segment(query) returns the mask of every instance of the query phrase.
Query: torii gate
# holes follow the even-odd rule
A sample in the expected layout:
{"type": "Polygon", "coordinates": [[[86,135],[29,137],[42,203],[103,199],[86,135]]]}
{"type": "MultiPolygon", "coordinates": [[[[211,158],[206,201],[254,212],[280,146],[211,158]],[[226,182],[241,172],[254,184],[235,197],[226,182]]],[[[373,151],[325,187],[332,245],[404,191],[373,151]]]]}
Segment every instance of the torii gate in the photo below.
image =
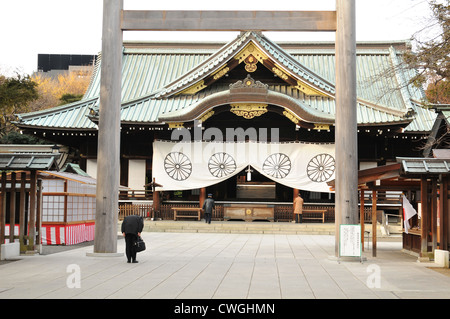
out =
{"type": "Polygon", "coordinates": [[[141,30],[154,31],[243,31],[247,30],[262,31],[336,31],[336,108],[335,131],[336,159],[335,189],[336,193],[335,208],[335,217],[336,233],[335,250],[337,258],[339,253],[339,225],[344,224],[358,224],[357,145],[356,75],[355,0],[336,0],[336,11],[135,11],[123,10],[123,0],[103,0],[102,59],[98,134],[96,225],[95,229],[94,254],[106,255],[117,254],[117,235],[120,151],[121,72],[122,64],[123,31],[141,30]]]}

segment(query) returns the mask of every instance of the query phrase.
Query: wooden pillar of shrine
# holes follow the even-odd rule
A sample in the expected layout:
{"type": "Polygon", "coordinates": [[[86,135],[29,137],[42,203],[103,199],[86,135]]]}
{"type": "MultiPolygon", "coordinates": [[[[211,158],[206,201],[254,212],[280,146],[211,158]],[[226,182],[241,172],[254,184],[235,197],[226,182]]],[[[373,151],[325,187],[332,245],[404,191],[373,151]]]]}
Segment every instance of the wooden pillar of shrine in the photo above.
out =
{"type": "Polygon", "coordinates": [[[206,189],[207,188],[203,187],[201,189],[200,187],[199,202],[199,207],[202,208],[204,203],[206,199],[206,189]]]}
{"type": "Polygon", "coordinates": [[[16,172],[11,172],[10,175],[10,181],[11,185],[10,190],[10,199],[9,220],[10,228],[9,235],[9,242],[12,243],[14,242],[15,226],[15,222],[16,202],[16,172]]]}
{"type": "Polygon", "coordinates": [[[156,216],[160,216],[161,203],[160,198],[160,191],[154,191],[153,194],[153,215],[156,220],[156,216]]]}
{"type": "MultiPolygon", "coordinates": [[[[207,196],[206,192],[206,188],[205,187],[201,187],[203,188],[200,188],[199,201],[199,207],[202,208],[207,196]]],[[[204,212],[201,213],[202,219],[203,217],[204,212]]]]}
{"type": "Polygon", "coordinates": [[[430,204],[431,214],[431,239],[432,251],[434,252],[435,249],[437,249],[438,227],[438,196],[437,177],[433,177],[431,181],[431,196],[430,200],[431,200],[430,204]]]}
{"type": "Polygon", "coordinates": [[[420,226],[421,234],[420,257],[428,257],[428,229],[429,225],[428,210],[429,205],[428,204],[428,182],[426,177],[421,177],[421,213],[420,226]]]}
{"type": "Polygon", "coordinates": [[[372,194],[372,256],[376,258],[377,252],[377,243],[376,245],[377,237],[377,191],[373,189],[372,194]]]}
{"type": "Polygon", "coordinates": [[[37,200],[36,202],[37,196],[37,172],[33,170],[30,173],[30,194],[29,192],[30,200],[29,207],[28,236],[28,240],[27,251],[34,251],[36,243],[36,224],[37,200]]]}
{"type": "Polygon", "coordinates": [[[19,237],[20,249],[21,253],[26,251],[25,238],[26,234],[25,229],[26,228],[25,221],[26,219],[25,214],[26,198],[27,194],[26,191],[26,187],[27,177],[25,172],[23,172],[22,171],[20,181],[21,179],[21,183],[19,199],[19,237]]]}
{"type": "Polygon", "coordinates": [[[449,236],[450,236],[449,231],[450,227],[449,226],[450,221],[449,214],[448,189],[448,180],[449,180],[447,175],[441,175],[440,182],[439,195],[440,229],[439,228],[440,233],[440,237],[439,248],[445,250],[449,250],[449,241],[450,243],[449,236]]]}
{"type": "MultiPolygon", "coordinates": [[[[36,181],[36,189],[37,187],[36,196],[36,227],[37,231],[36,238],[36,242],[35,247],[40,247],[41,243],[42,234],[41,230],[42,220],[42,179],[38,178],[36,181]]],[[[65,206],[64,209],[64,214],[67,215],[67,206],[65,206]]]]}
{"type": "Polygon", "coordinates": [[[4,170],[2,173],[1,179],[1,183],[0,204],[0,245],[5,243],[6,217],[6,173],[4,170]]]}
{"type": "Polygon", "coordinates": [[[365,197],[364,199],[365,194],[364,189],[361,189],[360,192],[360,217],[361,233],[361,237],[362,251],[364,251],[364,236],[365,226],[364,222],[365,222],[364,208],[365,202],[365,197]]]}

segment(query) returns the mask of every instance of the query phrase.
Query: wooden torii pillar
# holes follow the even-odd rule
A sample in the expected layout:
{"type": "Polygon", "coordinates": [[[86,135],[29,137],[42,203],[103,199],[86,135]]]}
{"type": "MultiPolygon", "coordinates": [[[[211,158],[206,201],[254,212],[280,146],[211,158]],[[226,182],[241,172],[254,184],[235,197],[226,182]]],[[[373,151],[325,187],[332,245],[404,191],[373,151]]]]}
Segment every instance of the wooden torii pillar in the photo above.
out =
{"type": "MultiPolygon", "coordinates": [[[[353,223],[358,217],[357,165],[356,94],[356,53],[355,30],[355,0],[336,0],[336,11],[160,11],[123,10],[123,0],[103,0],[103,11],[102,58],[99,121],[96,226],[94,245],[94,253],[115,253],[117,249],[117,217],[118,205],[120,142],[121,75],[122,39],[123,31],[143,30],[150,31],[242,31],[246,30],[261,31],[336,31],[336,225],[353,223]]],[[[338,254],[339,232],[336,232],[336,254],[338,254]]]]}
{"type": "Polygon", "coordinates": [[[339,257],[339,228],[341,224],[358,224],[358,163],[357,140],[356,77],[356,38],[355,15],[355,4],[354,0],[336,0],[337,20],[336,43],[336,81],[335,85],[336,95],[335,144],[336,163],[335,184],[335,235],[335,254],[339,257]]]}
{"type": "Polygon", "coordinates": [[[123,33],[121,29],[121,13],[123,9],[123,0],[104,0],[103,5],[102,57],[98,134],[97,176],[95,232],[94,249],[93,254],[105,256],[110,255],[114,256],[117,252],[118,197],[119,193],[120,151],[120,140],[121,82],[123,33]]]}

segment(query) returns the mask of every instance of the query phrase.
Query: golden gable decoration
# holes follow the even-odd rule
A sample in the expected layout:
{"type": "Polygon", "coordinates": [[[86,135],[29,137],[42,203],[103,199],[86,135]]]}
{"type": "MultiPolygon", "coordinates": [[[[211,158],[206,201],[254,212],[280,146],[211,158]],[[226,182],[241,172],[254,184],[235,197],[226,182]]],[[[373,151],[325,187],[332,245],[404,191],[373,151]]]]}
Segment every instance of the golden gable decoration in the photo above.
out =
{"type": "Polygon", "coordinates": [[[230,111],[238,116],[244,117],[246,119],[252,119],[252,118],[260,116],[264,114],[268,111],[267,108],[267,104],[245,103],[240,103],[238,104],[231,104],[231,108],[230,111]]]}

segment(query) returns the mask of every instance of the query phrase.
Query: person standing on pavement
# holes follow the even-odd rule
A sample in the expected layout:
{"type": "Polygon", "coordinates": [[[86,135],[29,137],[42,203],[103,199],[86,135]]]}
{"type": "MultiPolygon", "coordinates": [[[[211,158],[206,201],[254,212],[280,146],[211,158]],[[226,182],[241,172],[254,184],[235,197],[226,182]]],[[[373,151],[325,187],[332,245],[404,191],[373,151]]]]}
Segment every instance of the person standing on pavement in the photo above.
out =
{"type": "Polygon", "coordinates": [[[296,197],[293,204],[294,208],[295,220],[296,223],[302,223],[302,213],[304,200],[303,199],[301,196],[300,192],[299,191],[297,199],[296,197]]]}
{"type": "Polygon", "coordinates": [[[135,215],[131,215],[125,217],[122,223],[121,229],[122,233],[125,238],[127,263],[137,263],[135,245],[143,229],[144,224],[143,221],[143,217],[135,215]]]}
{"type": "Polygon", "coordinates": [[[215,202],[213,198],[212,199],[212,194],[208,194],[208,197],[203,204],[202,210],[203,209],[205,213],[205,222],[209,224],[211,223],[211,219],[213,210],[215,206],[215,202]]]}

